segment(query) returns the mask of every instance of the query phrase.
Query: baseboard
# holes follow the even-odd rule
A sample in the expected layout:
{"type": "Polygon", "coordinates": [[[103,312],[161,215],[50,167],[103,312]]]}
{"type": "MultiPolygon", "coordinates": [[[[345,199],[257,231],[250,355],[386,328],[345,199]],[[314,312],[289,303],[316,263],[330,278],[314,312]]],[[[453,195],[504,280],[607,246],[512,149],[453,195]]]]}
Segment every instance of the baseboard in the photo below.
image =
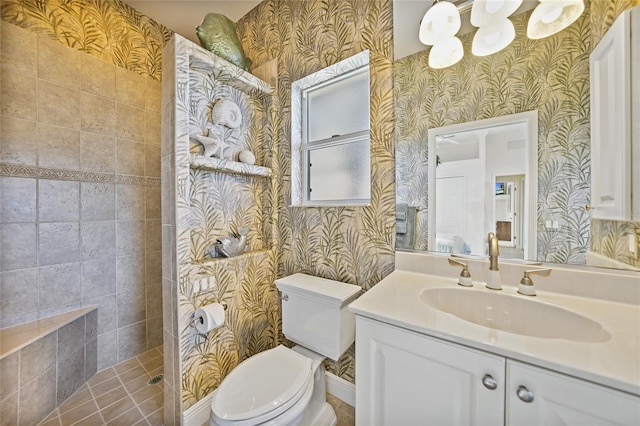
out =
{"type": "MultiPolygon", "coordinates": [[[[216,391],[214,391],[200,400],[183,413],[183,426],[204,426],[208,425],[210,412],[211,402],[216,391]]],[[[327,392],[335,397],[351,406],[355,406],[355,385],[331,373],[325,372],[326,378],[327,392]]]]}
{"type": "Polygon", "coordinates": [[[355,408],[355,385],[347,380],[340,378],[340,377],[329,372],[325,372],[326,377],[327,381],[327,392],[337,398],[351,406],[355,408]]]}
{"type": "Polygon", "coordinates": [[[210,410],[212,400],[215,393],[215,390],[197,402],[183,413],[182,418],[184,426],[209,426],[209,421],[210,410]]]}

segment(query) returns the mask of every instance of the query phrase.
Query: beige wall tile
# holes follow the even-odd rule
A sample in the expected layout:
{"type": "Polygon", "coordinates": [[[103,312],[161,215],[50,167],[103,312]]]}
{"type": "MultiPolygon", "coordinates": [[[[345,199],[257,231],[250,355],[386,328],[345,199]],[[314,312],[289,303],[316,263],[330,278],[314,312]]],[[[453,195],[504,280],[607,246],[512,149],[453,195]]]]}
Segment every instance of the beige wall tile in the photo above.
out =
{"type": "Polygon", "coordinates": [[[145,214],[146,219],[161,219],[161,189],[158,187],[150,187],[150,186],[145,189],[146,193],[145,214]]]}
{"type": "Polygon", "coordinates": [[[114,256],[113,258],[95,259],[83,261],[81,266],[82,272],[82,294],[85,299],[101,297],[115,294],[116,290],[116,260],[114,256]]]}
{"type": "Polygon", "coordinates": [[[158,219],[154,220],[146,220],[146,253],[157,253],[161,252],[162,247],[161,228],[161,221],[158,219]]]}
{"type": "Polygon", "coordinates": [[[119,67],[116,70],[116,98],[117,102],[129,106],[144,109],[145,105],[145,78],[140,75],[119,67]]]}
{"type": "MultiPolygon", "coordinates": [[[[2,298],[0,300],[0,317],[4,319],[10,318],[38,311],[38,295],[37,284],[38,274],[36,268],[11,271],[1,273],[0,282],[2,298]]],[[[0,399],[17,389],[9,385],[12,372],[10,368],[5,369],[5,361],[10,358],[6,358],[2,360],[0,382],[0,399]]],[[[16,363],[14,373],[17,377],[18,368],[16,363]]]]}
{"type": "Polygon", "coordinates": [[[0,401],[3,400],[12,394],[18,391],[18,387],[19,383],[18,379],[19,365],[19,351],[18,351],[0,360],[0,401]]]}
{"type": "Polygon", "coordinates": [[[37,266],[37,235],[35,223],[26,223],[22,224],[4,224],[0,225],[0,245],[2,249],[0,252],[0,271],[6,271],[29,268],[37,266]]]}
{"type": "Polygon", "coordinates": [[[18,396],[17,392],[5,399],[0,403],[0,419],[2,420],[2,424],[11,425],[17,425],[18,420],[18,396]]]}
{"type": "Polygon", "coordinates": [[[118,138],[126,139],[141,142],[145,140],[145,113],[144,109],[131,107],[118,103],[117,105],[116,112],[117,134],[118,138]]]}
{"type": "Polygon", "coordinates": [[[81,300],[80,262],[40,267],[38,284],[39,288],[39,306],[40,310],[61,307],[81,300]]]}
{"type": "Polygon", "coordinates": [[[116,66],[88,55],[83,55],[81,61],[81,76],[80,89],[85,92],[115,100],[116,66]]]}
{"type": "Polygon", "coordinates": [[[4,116],[1,121],[2,136],[0,139],[0,161],[3,162],[26,165],[36,165],[37,159],[37,139],[36,122],[22,120],[4,116]]]}
{"type": "Polygon", "coordinates": [[[119,220],[140,220],[145,218],[145,186],[122,184],[116,186],[116,218],[119,220]]]}
{"type": "Polygon", "coordinates": [[[157,145],[145,144],[145,176],[152,177],[161,177],[161,170],[160,147],[157,145]]]}
{"type": "Polygon", "coordinates": [[[116,102],[103,97],[82,92],[81,95],[81,106],[82,110],[81,121],[81,131],[96,133],[111,136],[115,136],[116,126],[116,102]]]}
{"type": "Polygon", "coordinates": [[[145,82],[145,109],[154,111],[159,112],[161,111],[162,95],[162,86],[161,82],[148,78],[147,78],[145,82]]]}
{"type": "Polygon", "coordinates": [[[1,110],[2,114],[8,116],[26,120],[35,121],[36,117],[37,98],[36,93],[36,79],[32,77],[5,69],[2,70],[0,93],[2,101],[2,106],[1,110]]]}
{"type": "Polygon", "coordinates": [[[31,178],[2,177],[0,181],[0,223],[32,222],[36,222],[36,180],[31,178]]]}
{"type": "Polygon", "coordinates": [[[73,170],[79,170],[80,166],[80,134],[77,130],[42,124],[38,124],[37,132],[38,134],[38,165],[44,167],[59,168],[73,170]]]}
{"type": "Polygon", "coordinates": [[[21,389],[20,396],[19,406],[20,424],[29,425],[33,425],[37,424],[47,416],[56,406],[56,368],[53,367],[42,374],[21,389]]]}
{"type": "Polygon", "coordinates": [[[23,387],[29,382],[49,369],[53,367],[55,371],[57,347],[57,333],[55,332],[35,341],[20,351],[20,386],[23,387]]]}
{"type": "Polygon", "coordinates": [[[151,110],[145,110],[145,143],[152,144],[160,146],[161,142],[161,116],[160,112],[151,110]]]}
{"type": "Polygon", "coordinates": [[[79,195],[80,182],[51,180],[40,179],[38,182],[38,214],[40,222],[55,222],[78,221],[80,216],[79,195]]]}
{"type": "Polygon", "coordinates": [[[117,257],[117,290],[119,293],[143,288],[145,284],[145,259],[143,254],[137,254],[139,255],[123,256],[117,257]]]}
{"type": "Polygon", "coordinates": [[[83,54],[76,50],[65,46],[59,42],[50,39],[44,35],[38,35],[37,60],[38,78],[46,80],[66,87],[77,88],[81,69],[81,58],[83,54]]]}
{"type": "Polygon", "coordinates": [[[78,222],[53,222],[49,223],[40,223],[38,228],[39,232],[38,247],[39,245],[38,256],[40,266],[77,262],[80,257],[80,231],[78,222]]]}
{"type": "Polygon", "coordinates": [[[115,220],[115,188],[114,184],[108,183],[86,182],[82,182],[80,186],[81,212],[80,211],[82,221],[115,220]]]}
{"type": "Polygon", "coordinates": [[[118,256],[139,254],[144,252],[145,242],[145,230],[144,221],[140,220],[125,220],[123,221],[117,221],[116,239],[117,253],[118,256]]]}
{"type": "MultiPolygon", "coordinates": [[[[115,243],[116,239],[115,228],[115,221],[110,220],[104,221],[95,221],[81,222],[80,228],[81,242],[81,258],[84,260],[97,260],[105,258],[111,258],[115,256],[115,243]]],[[[115,284],[115,257],[113,260],[113,280],[115,284]]],[[[89,297],[96,297],[103,294],[97,294],[89,297]]],[[[86,295],[83,292],[83,297],[86,295]]]]}
{"type": "Polygon", "coordinates": [[[36,55],[37,37],[34,33],[4,21],[0,21],[0,31],[2,40],[0,46],[0,62],[5,69],[18,72],[30,76],[36,77],[36,55]]]}
{"type": "Polygon", "coordinates": [[[85,348],[81,347],[66,358],[59,360],[57,372],[57,388],[56,392],[57,398],[57,405],[62,403],[84,384],[85,372],[85,348]]]}
{"type": "Polygon", "coordinates": [[[117,160],[116,165],[116,173],[119,174],[143,176],[145,164],[144,158],[145,152],[143,143],[138,143],[127,140],[118,139],[116,156],[117,160]]]}
{"type": "Polygon", "coordinates": [[[80,168],[84,171],[108,173],[115,173],[116,168],[115,161],[115,155],[116,149],[114,137],[85,132],[80,132],[80,168]]]}
{"type": "Polygon", "coordinates": [[[38,80],[37,84],[38,92],[37,102],[38,114],[38,122],[79,130],[81,126],[81,92],[77,90],[55,84],[42,80],[38,80]]]}
{"type": "Polygon", "coordinates": [[[146,321],[141,321],[118,329],[118,361],[120,362],[128,359],[146,351],[146,321]]]}

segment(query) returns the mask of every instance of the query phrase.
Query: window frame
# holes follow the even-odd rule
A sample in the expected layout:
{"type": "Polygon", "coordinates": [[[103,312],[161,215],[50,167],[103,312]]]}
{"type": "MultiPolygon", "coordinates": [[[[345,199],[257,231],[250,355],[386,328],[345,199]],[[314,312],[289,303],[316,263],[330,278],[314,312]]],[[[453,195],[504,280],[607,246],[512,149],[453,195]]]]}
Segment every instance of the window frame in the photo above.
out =
{"type": "MultiPolygon", "coordinates": [[[[290,206],[314,207],[331,206],[363,206],[370,205],[371,199],[371,171],[372,165],[371,140],[371,125],[370,118],[368,129],[316,141],[308,141],[308,132],[309,115],[308,106],[308,94],[313,91],[344,80],[364,72],[370,73],[369,58],[369,51],[367,50],[292,83],[292,122],[291,145],[291,171],[292,185],[290,206]],[[369,154],[368,163],[368,198],[352,199],[310,200],[310,183],[309,157],[312,150],[362,141],[367,140],[369,154]]],[[[371,87],[371,74],[368,78],[371,87]]],[[[368,108],[370,112],[370,95],[368,108]]]]}

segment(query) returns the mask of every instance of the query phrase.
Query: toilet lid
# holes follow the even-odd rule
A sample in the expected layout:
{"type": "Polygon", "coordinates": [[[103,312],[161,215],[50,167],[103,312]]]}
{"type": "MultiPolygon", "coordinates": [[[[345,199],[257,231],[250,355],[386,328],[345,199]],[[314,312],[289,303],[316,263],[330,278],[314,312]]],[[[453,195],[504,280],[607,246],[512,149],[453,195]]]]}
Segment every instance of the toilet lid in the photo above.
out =
{"type": "Polygon", "coordinates": [[[281,408],[293,398],[300,395],[303,387],[308,384],[312,373],[312,364],[311,360],[281,345],[275,348],[265,351],[251,357],[240,364],[225,378],[219,387],[212,401],[212,409],[217,417],[223,420],[237,421],[255,418],[274,410],[281,408]]]}

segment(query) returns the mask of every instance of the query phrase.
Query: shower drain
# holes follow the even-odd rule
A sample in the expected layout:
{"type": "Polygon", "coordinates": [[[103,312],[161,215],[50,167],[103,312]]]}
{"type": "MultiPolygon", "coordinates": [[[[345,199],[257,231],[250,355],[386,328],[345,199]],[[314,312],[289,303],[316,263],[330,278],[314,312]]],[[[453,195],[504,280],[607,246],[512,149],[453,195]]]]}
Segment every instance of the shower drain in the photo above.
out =
{"type": "Polygon", "coordinates": [[[164,375],[163,374],[159,374],[153,377],[148,381],[148,385],[153,385],[159,383],[164,379],[164,375]]]}

